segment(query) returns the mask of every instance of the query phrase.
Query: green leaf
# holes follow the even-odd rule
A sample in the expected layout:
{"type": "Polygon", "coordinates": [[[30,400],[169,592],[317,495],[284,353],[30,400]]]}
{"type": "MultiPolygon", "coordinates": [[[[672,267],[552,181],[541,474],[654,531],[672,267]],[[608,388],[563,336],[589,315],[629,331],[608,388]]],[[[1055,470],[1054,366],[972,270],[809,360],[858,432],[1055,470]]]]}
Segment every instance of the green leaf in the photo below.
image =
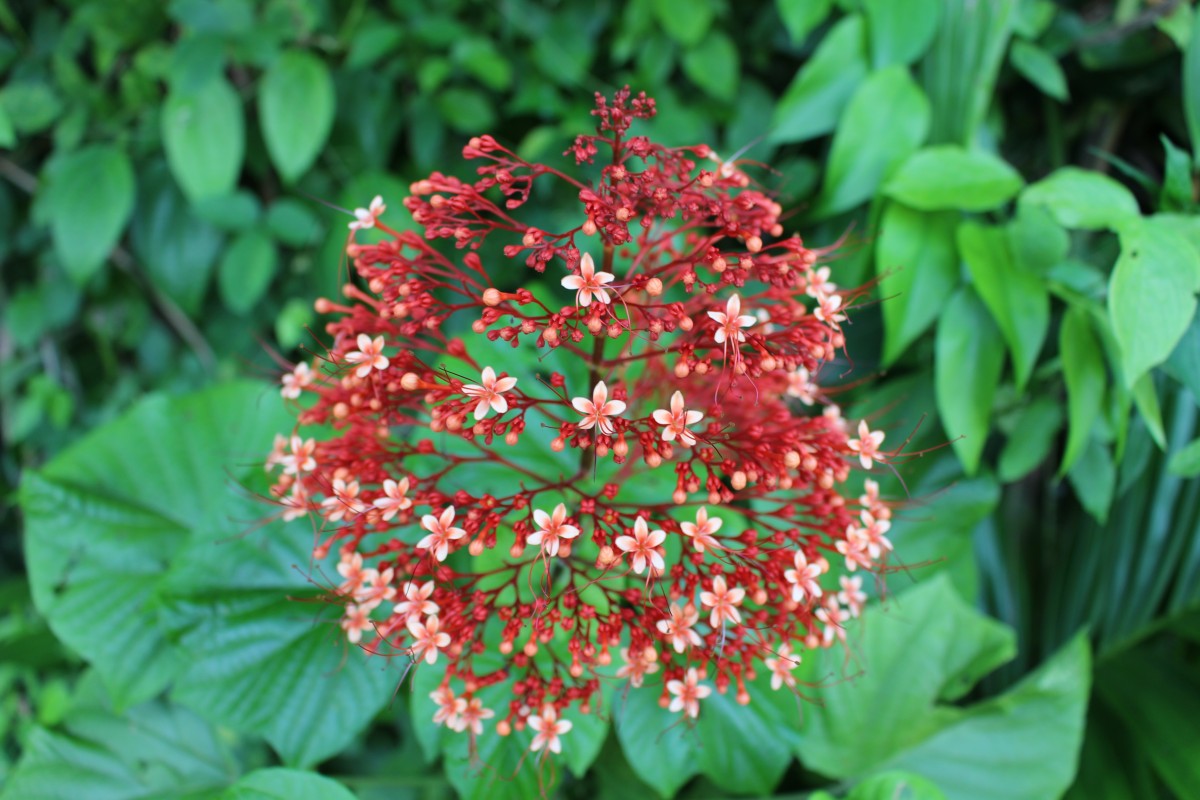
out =
{"type": "Polygon", "coordinates": [[[325,144],[332,126],[336,104],[333,82],[326,63],[305,50],[289,50],[279,57],[264,76],[259,92],[259,116],[268,153],[285,182],[293,183],[309,169],[325,144]]]}
{"type": "Polygon", "coordinates": [[[3,102],[0,102],[0,148],[11,149],[15,147],[16,143],[16,134],[13,123],[6,106],[3,102]]]}
{"type": "Polygon", "coordinates": [[[1043,49],[1025,40],[1018,39],[1013,41],[1010,53],[1010,59],[1013,66],[1018,72],[1033,84],[1044,94],[1062,102],[1069,100],[1069,91],[1065,76],[1057,60],[1043,49]]]}
{"type": "Polygon", "coordinates": [[[833,139],[824,184],[812,213],[816,217],[828,216],[848,210],[871,198],[880,186],[924,141],[929,127],[929,102],[904,67],[897,65],[874,72],[858,87],[845,110],[833,139]],[[888,136],[879,136],[879,119],[889,120],[888,136]]]}
{"type": "Polygon", "coordinates": [[[857,87],[867,75],[865,28],[862,16],[849,14],[829,30],[810,59],[800,68],[776,106],[768,140],[773,143],[800,142],[833,131],[846,105],[857,87]]]}
{"type": "Polygon", "coordinates": [[[1093,331],[1089,313],[1081,306],[1072,306],[1067,310],[1062,322],[1059,345],[1067,394],[1068,420],[1068,436],[1059,473],[1060,477],[1069,470],[1084,451],[1091,436],[1093,427],[1103,407],[1107,381],[1107,375],[1101,346],[1093,331]]]}
{"type": "MultiPolygon", "coordinates": [[[[311,247],[319,244],[326,231],[326,223],[306,204],[296,199],[284,197],[274,202],[268,209],[265,222],[270,232],[277,240],[294,247],[311,247]]],[[[346,227],[337,232],[342,235],[344,242],[346,227]]],[[[362,199],[362,204],[367,205],[370,199],[362,199]]]]}
{"type": "Polygon", "coordinates": [[[221,77],[204,82],[200,88],[187,93],[174,91],[170,94],[163,109],[161,120],[163,143],[172,174],[189,199],[195,201],[232,193],[241,172],[245,146],[244,121],[240,100],[235,90],[221,77]]]}
{"type": "Polygon", "coordinates": [[[1190,154],[1175,145],[1167,136],[1163,135],[1160,139],[1164,147],[1165,155],[1165,174],[1159,200],[1161,210],[1179,210],[1186,211],[1195,205],[1192,162],[1190,154]]]}
{"type": "Polygon", "coordinates": [[[917,774],[895,771],[874,776],[854,786],[853,790],[847,796],[846,800],[946,800],[946,795],[932,782],[917,774]]]}
{"type": "Polygon", "coordinates": [[[133,210],[135,199],[134,174],[128,158],[123,151],[108,145],[93,145],[66,156],[55,165],[49,177],[45,199],[55,250],[68,274],[76,284],[82,285],[101,267],[120,238],[133,210]]]}
{"type": "Polygon", "coordinates": [[[1000,480],[1007,484],[1022,478],[1044,461],[1054,443],[1063,421],[1063,413],[1057,400],[1047,397],[1039,397],[1020,411],[1000,455],[997,470],[1000,480]]]}
{"type": "Polygon", "coordinates": [[[95,666],[120,705],[136,703],[172,684],[174,696],[208,719],[267,738],[288,764],[310,764],[341,750],[386,702],[397,676],[347,646],[336,631],[337,610],[326,603],[299,605],[292,598],[320,598],[323,593],[292,565],[309,563],[313,532],[305,521],[285,528],[275,523],[248,534],[246,527],[270,514],[254,497],[266,489],[259,462],[276,432],[292,430],[293,421],[271,387],[238,382],[184,397],[149,396],[118,420],[93,432],[40,470],[26,473],[20,496],[26,522],[24,543],[34,601],[58,637],[95,666]]]}
{"type": "Polygon", "coordinates": [[[1164,365],[1164,371],[1188,388],[1194,396],[1200,398],[1200,313],[1194,319],[1181,340],[1164,365]]]}
{"type": "Polygon", "coordinates": [[[626,758],[640,779],[658,791],[663,798],[670,798],[689,780],[700,772],[695,756],[695,738],[677,724],[679,714],[672,714],[658,704],[658,698],[651,688],[653,684],[648,683],[639,689],[633,690],[621,701],[614,727],[626,758]],[[655,742],[654,746],[647,746],[647,742],[655,742]]]}
{"type": "Polygon", "coordinates": [[[870,42],[872,67],[877,69],[894,64],[911,64],[923,55],[931,42],[937,29],[941,5],[941,0],[862,0],[862,7],[866,17],[870,42]]]}
{"type": "Polygon", "coordinates": [[[255,227],[261,215],[261,208],[257,197],[245,190],[237,190],[234,194],[210,197],[192,204],[193,209],[198,217],[226,231],[243,231],[255,227]]]}
{"type": "MultiPolygon", "coordinates": [[[[511,86],[513,74],[513,63],[498,50],[490,39],[483,37],[469,37],[461,40],[455,44],[452,53],[453,58],[478,80],[493,91],[504,91],[511,86]]],[[[397,31],[402,35],[402,28],[397,31]]]]}
{"type": "Polygon", "coordinates": [[[239,315],[247,314],[262,297],[277,270],[278,256],[276,248],[270,237],[261,231],[252,229],[238,236],[226,251],[219,264],[218,283],[224,305],[239,315]]]}
{"type": "Polygon", "coordinates": [[[776,0],[776,8],[793,44],[799,44],[828,17],[833,4],[833,0],[776,0]]]}
{"type": "Polygon", "coordinates": [[[1102,525],[1106,520],[1112,501],[1116,483],[1116,471],[1113,461],[1110,448],[1093,436],[1088,441],[1083,453],[1066,474],[1081,504],[1088,513],[1102,525]]]}
{"type": "Polygon", "coordinates": [[[1108,307],[1116,339],[1120,347],[1125,385],[1132,387],[1146,371],[1166,360],[1187,329],[1196,311],[1196,292],[1200,285],[1200,256],[1174,229],[1151,220],[1133,220],[1120,230],[1121,252],[1110,280],[1108,307]]]}
{"type": "Polygon", "coordinates": [[[927,211],[943,210],[984,211],[996,208],[1015,196],[1023,184],[1021,177],[1012,167],[996,156],[980,151],[969,151],[955,145],[939,145],[922,149],[908,158],[883,188],[885,194],[914,208],[927,211]]]}
{"type": "Polygon", "coordinates": [[[1008,225],[1011,252],[1018,268],[1035,274],[1046,275],[1054,268],[1066,260],[1070,249],[1070,238],[1068,232],[1058,224],[1044,207],[1032,205],[1019,205],[1016,214],[1008,225]]]}
{"type": "Polygon", "coordinates": [[[1011,353],[1017,390],[1023,389],[1032,373],[1049,327],[1049,294],[1044,282],[1036,275],[1017,268],[1009,248],[1008,236],[1005,228],[966,221],[958,229],[958,247],[973,279],[976,290],[998,324],[1011,353]]]}
{"type": "Polygon", "coordinates": [[[685,52],[682,61],[683,72],[695,85],[718,99],[732,101],[736,96],[740,71],[738,50],[732,40],[725,34],[717,30],[712,30],[700,45],[685,52]]]}
{"type": "Polygon", "coordinates": [[[439,114],[449,126],[462,133],[476,134],[487,130],[494,124],[495,114],[487,96],[478,90],[456,87],[451,87],[440,92],[435,99],[439,114]]]}
{"type": "Polygon", "coordinates": [[[935,345],[935,385],[938,409],[945,430],[967,474],[972,475],[976,472],[989,429],[992,405],[1003,365],[1004,349],[999,332],[987,310],[970,287],[964,287],[950,300],[939,323],[935,345]]]}
{"type": "Polygon", "coordinates": [[[1184,116],[1191,141],[1191,149],[1194,158],[1200,158],[1200,14],[1194,14],[1192,20],[1191,35],[1183,55],[1182,65],[1183,101],[1184,116]]]}
{"type": "Polygon", "coordinates": [[[354,800],[355,796],[342,785],[331,779],[315,773],[277,767],[257,770],[243,777],[219,796],[218,800],[354,800]]]}
{"type": "Polygon", "coordinates": [[[876,272],[880,279],[879,296],[884,299],[881,305],[885,331],[884,364],[891,364],[937,319],[959,280],[959,265],[955,239],[959,215],[952,212],[920,212],[894,202],[886,205],[880,222],[878,244],[875,254],[876,272]]]}
{"type": "Polygon", "coordinates": [[[714,18],[714,11],[708,0],[652,0],[656,15],[664,31],[674,40],[685,47],[692,47],[698,45],[708,32],[714,18]]]}
{"type": "Polygon", "coordinates": [[[1044,207],[1065,228],[1092,230],[1108,229],[1114,230],[1138,214],[1137,201],[1128,189],[1108,176],[1074,167],[1063,167],[1044,179],[1027,187],[1019,198],[1019,203],[1044,207]]]}
{"type": "Polygon", "coordinates": [[[1196,439],[1183,448],[1172,455],[1169,464],[1168,469],[1171,474],[1187,478],[1195,477],[1200,474],[1200,439],[1196,439]]]}

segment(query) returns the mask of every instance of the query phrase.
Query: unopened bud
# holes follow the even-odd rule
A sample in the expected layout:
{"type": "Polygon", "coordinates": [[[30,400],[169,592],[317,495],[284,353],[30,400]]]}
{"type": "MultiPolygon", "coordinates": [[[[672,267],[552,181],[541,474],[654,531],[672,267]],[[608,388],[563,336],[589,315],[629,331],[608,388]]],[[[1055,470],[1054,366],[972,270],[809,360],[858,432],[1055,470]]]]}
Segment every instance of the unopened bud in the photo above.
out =
{"type": "Polygon", "coordinates": [[[681,361],[674,366],[674,373],[676,377],[681,379],[687,377],[690,373],[690,367],[685,362],[681,361]]]}
{"type": "Polygon", "coordinates": [[[585,222],[582,227],[582,232],[587,236],[594,236],[597,230],[597,227],[593,220],[589,218],[585,222]]]}
{"type": "Polygon", "coordinates": [[[493,307],[499,304],[502,300],[502,295],[500,291],[494,288],[488,288],[483,293],[482,298],[485,305],[493,307]]]}
{"type": "Polygon", "coordinates": [[[682,489],[678,489],[673,493],[672,498],[675,504],[681,505],[687,501],[687,493],[682,489]]]}
{"type": "Polygon", "coordinates": [[[415,391],[419,386],[419,378],[415,373],[407,372],[402,377],[400,381],[401,387],[408,391],[415,391]]]}
{"type": "Polygon", "coordinates": [[[678,321],[678,325],[679,329],[686,332],[692,330],[694,324],[692,319],[689,317],[683,317],[678,321]]]}
{"type": "Polygon", "coordinates": [[[553,452],[561,452],[565,447],[566,443],[563,437],[559,436],[552,440],[550,445],[553,452]]]}
{"type": "Polygon", "coordinates": [[[660,296],[663,290],[663,285],[661,280],[657,278],[651,278],[646,284],[645,288],[647,293],[652,296],[660,296]]]}
{"type": "Polygon", "coordinates": [[[483,542],[478,539],[472,541],[468,547],[468,551],[471,556],[478,556],[482,554],[484,549],[483,542]]]}
{"type": "Polygon", "coordinates": [[[789,468],[796,468],[801,462],[801,457],[799,453],[795,451],[788,451],[785,455],[785,465],[789,468]]]}
{"type": "Polygon", "coordinates": [[[731,477],[731,486],[736,490],[741,490],[747,485],[747,477],[745,472],[739,470],[733,473],[731,477]]]}
{"type": "Polygon", "coordinates": [[[762,241],[760,237],[756,236],[751,236],[745,240],[747,248],[750,252],[755,253],[759,252],[762,247],[762,241]]]}

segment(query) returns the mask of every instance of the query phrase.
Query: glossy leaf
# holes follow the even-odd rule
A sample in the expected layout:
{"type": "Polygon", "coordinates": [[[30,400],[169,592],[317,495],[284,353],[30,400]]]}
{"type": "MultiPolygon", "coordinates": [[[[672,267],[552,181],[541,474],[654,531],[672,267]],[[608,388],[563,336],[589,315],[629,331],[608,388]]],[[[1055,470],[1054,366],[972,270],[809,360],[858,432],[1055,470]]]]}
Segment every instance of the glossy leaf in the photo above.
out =
{"type": "Polygon", "coordinates": [[[1195,397],[1200,397],[1200,314],[1198,314],[1164,365],[1164,370],[1179,382],[1188,387],[1195,397]]]}
{"type": "Polygon", "coordinates": [[[833,130],[856,88],[868,74],[865,24],[861,16],[852,14],[845,17],[829,30],[812,56],[800,69],[776,105],[769,140],[774,143],[797,142],[825,134],[833,130]]]}
{"type": "Polygon", "coordinates": [[[240,100],[236,92],[223,78],[218,77],[205,82],[198,88],[189,92],[174,91],[168,98],[161,116],[163,144],[171,171],[181,189],[193,201],[228,194],[234,189],[242,168],[245,147],[244,120],[240,100]]]}
{"type": "Polygon", "coordinates": [[[1016,214],[1008,224],[1009,243],[1012,255],[1018,268],[1039,275],[1046,275],[1054,268],[1066,260],[1070,249],[1070,238],[1068,232],[1058,224],[1044,207],[1033,205],[1019,205],[1016,214]]]}
{"type": "Polygon", "coordinates": [[[258,230],[250,230],[237,237],[225,252],[219,265],[218,284],[225,307],[239,314],[246,314],[262,298],[278,267],[278,256],[275,246],[270,237],[258,230]]]}
{"type": "Polygon", "coordinates": [[[1069,470],[1084,451],[1092,434],[1092,428],[1103,407],[1107,382],[1107,372],[1100,343],[1094,333],[1088,312],[1082,307],[1073,306],[1067,310],[1061,326],[1059,345],[1067,394],[1068,424],[1068,436],[1059,473],[1060,477],[1069,470]]]}
{"type": "Polygon", "coordinates": [[[1039,397],[1020,411],[999,458],[997,470],[1000,481],[1010,483],[1022,478],[1044,461],[1052,448],[1063,421],[1063,414],[1058,401],[1048,397],[1039,397]]]}
{"type": "Polygon", "coordinates": [[[946,800],[946,795],[932,782],[917,774],[904,772],[887,772],[872,777],[856,785],[847,796],[846,800],[946,800]]]}
{"type": "Polygon", "coordinates": [[[775,5],[792,42],[797,44],[801,42],[827,18],[833,5],[833,0],[776,0],[775,5]]]}
{"type": "Polygon", "coordinates": [[[1019,203],[1042,206],[1065,228],[1092,230],[1106,229],[1113,230],[1138,214],[1137,202],[1129,190],[1112,178],[1102,174],[1073,167],[1063,167],[1042,180],[1027,187],[1020,197],[1019,203]]]}
{"type": "Polygon", "coordinates": [[[259,117],[270,158],[286,183],[294,182],[309,169],[324,146],[332,127],[336,105],[333,83],[325,63],[307,51],[291,50],[279,57],[263,77],[259,92],[259,117]]]}
{"type": "Polygon", "coordinates": [[[316,773],[284,768],[264,768],[251,773],[243,777],[219,796],[218,800],[354,800],[355,795],[336,781],[316,773]]]}
{"type": "Polygon", "coordinates": [[[969,151],[954,145],[938,145],[920,150],[906,160],[883,188],[885,194],[914,208],[927,211],[945,210],[982,211],[993,209],[1005,203],[1018,193],[1023,183],[1017,171],[996,156],[980,151],[969,151]]]}
{"type": "Polygon", "coordinates": [[[1089,439],[1081,456],[1067,472],[1067,476],[1082,506],[1098,522],[1102,524],[1107,520],[1116,485],[1116,471],[1110,448],[1094,436],[1089,439]]]}
{"type": "Polygon", "coordinates": [[[1013,42],[1009,58],[1014,68],[1046,95],[1063,102],[1069,100],[1069,92],[1065,76],[1060,65],[1054,57],[1036,45],[1024,40],[1018,39],[1013,42]]]}
{"type": "Polygon", "coordinates": [[[681,45],[689,47],[699,44],[708,32],[713,21],[714,15],[712,7],[707,0],[696,2],[692,0],[652,0],[654,9],[660,25],[669,36],[681,45]]]}
{"type": "Polygon", "coordinates": [[[78,284],[83,284],[101,267],[120,238],[133,210],[135,197],[134,174],[128,158],[120,149],[105,145],[94,145],[65,156],[55,167],[49,179],[44,200],[48,212],[55,251],[69,276],[78,284]]]}
{"type": "Polygon", "coordinates": [[[928,47],[937,29],[941,5],[940,0],[861,0],[868,27],[872,67],[877,69],[894,64],[910,64],[918,59],[928,47]]]}
{"type": "Polygon", "coordinates": [[[734,99],[737,91],[739,76],[739,55],[733,42],[725,33],[713,29],[700,45],[687,51],[683,56],[682,65],[685,75],[698,87],[719,99],[730,101],[734,99]]]}
{"type": "Polygon", "coordinates": [[[1193,14],[1190,39],[1184,51],[1182,64],[1183,106],[1184,116],[1191,141],[1193,158],[1200,158],[1200,14],[1193,14]]]}
{"type": "Polygon", "coordinates": [[[1173,454],[1168,467],[1171,474],[1189,478],[1200,475],[1200,439],[1196,439],[1182,449],[1173,454]]]}
{"type": "Polygon", "coordinates": [[[992,405],[1003,365],[1004,350],[999,331],[985,307],[970,287],[963,288],[950,300],[939,323],[935,345],[935,382],[938,410],[945,430],[967,474],[972,475],[977,471],[990,426],[992,405]]]}

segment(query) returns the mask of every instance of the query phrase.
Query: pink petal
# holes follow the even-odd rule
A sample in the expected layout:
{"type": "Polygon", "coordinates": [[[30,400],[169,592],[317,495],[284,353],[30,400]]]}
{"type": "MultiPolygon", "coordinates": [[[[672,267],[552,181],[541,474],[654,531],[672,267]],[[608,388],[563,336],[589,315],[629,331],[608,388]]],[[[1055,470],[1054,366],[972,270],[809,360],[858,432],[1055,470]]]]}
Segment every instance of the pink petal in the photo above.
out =
{"type": "Polygon", "coordinates": [[[566,288],[577,291],[583,286],[583,281],[578,275],[570,275],[561,279],[561,285],[566,288]]]}

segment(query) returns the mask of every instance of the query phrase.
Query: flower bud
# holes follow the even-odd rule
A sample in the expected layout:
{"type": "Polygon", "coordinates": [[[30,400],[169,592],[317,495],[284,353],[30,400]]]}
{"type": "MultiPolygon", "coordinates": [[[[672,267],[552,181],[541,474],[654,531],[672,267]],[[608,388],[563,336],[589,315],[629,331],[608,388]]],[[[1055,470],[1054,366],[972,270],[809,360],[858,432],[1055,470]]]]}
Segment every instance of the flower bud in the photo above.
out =
{"type": "Polygon", "coordinates": [[[647,293],[651,296],[658,296],[662,294],[663,288],[663,283],[659,278],[655,277],[647,281],[645,288],[647,293]]]}
{"type": "Polygon", "coordinates": [[[500,291],[494,288],[488,288],[483,293],[482,298],[485,305],[492,307],[497,306],[502,300],[502,295],[500,291]]]}

